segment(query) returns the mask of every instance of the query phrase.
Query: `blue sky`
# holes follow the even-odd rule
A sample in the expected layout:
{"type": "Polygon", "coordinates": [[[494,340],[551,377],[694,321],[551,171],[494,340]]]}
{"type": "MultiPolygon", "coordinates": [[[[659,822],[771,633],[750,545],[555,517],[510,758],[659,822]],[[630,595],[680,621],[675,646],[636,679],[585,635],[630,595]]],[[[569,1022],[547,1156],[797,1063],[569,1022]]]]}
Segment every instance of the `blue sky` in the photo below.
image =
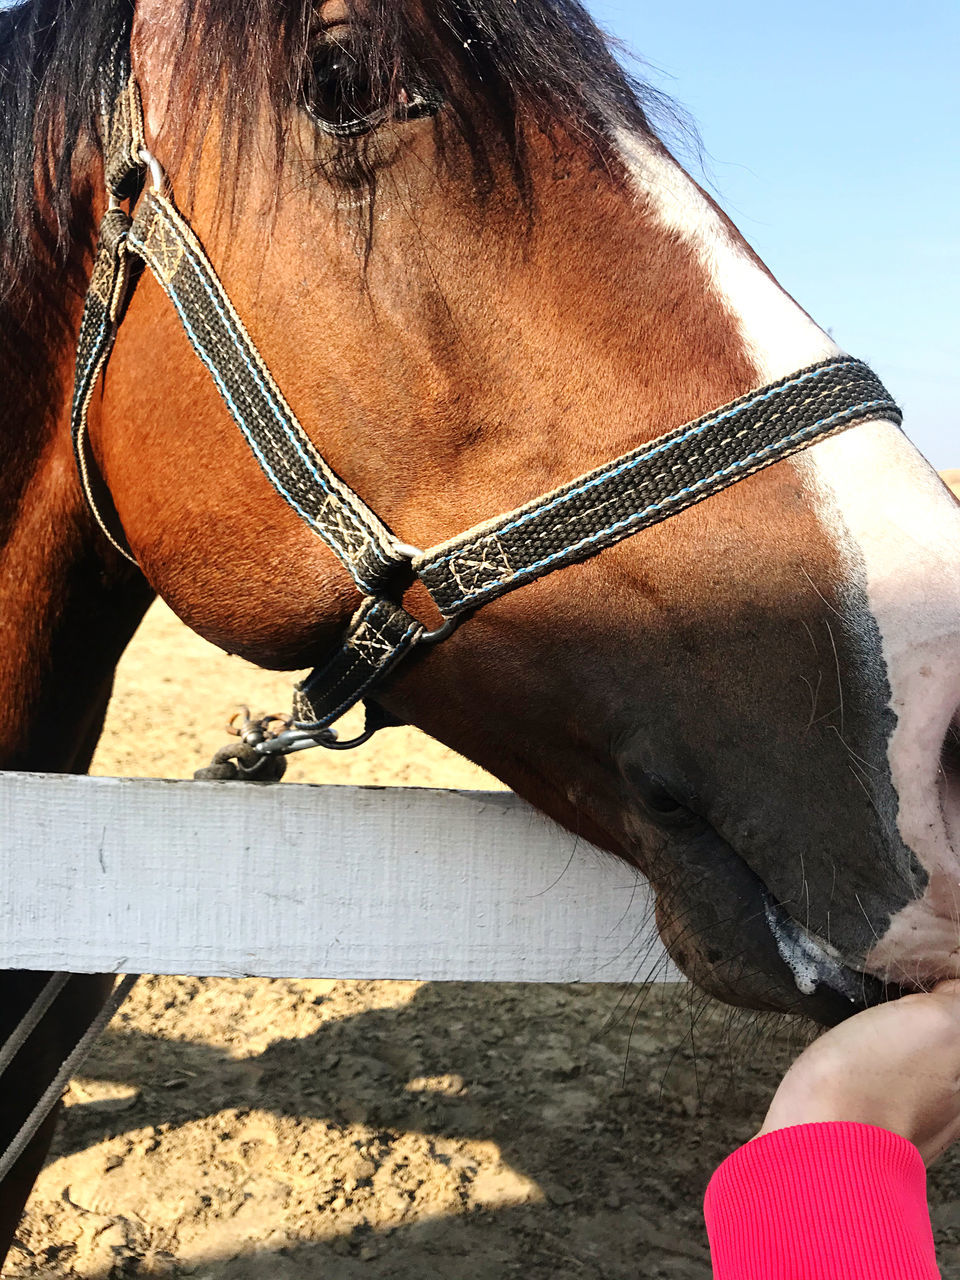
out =
{"type": "Polygon", "coordinates": [[[632,0],[586,0],[596,18],[650,64],[646,77],[671,94],[694,117],[704,144],[706,173],[711,189],[783,284],[847,350],[871,363],[906,410],[906,431],[937,467],[960,467],[960,153],[956,133],[960,119],[960,4],[955,0],[926,0],[787,4],[777,0],[741,0],[732,4],[690,0],[654,5],[632,0]]]}

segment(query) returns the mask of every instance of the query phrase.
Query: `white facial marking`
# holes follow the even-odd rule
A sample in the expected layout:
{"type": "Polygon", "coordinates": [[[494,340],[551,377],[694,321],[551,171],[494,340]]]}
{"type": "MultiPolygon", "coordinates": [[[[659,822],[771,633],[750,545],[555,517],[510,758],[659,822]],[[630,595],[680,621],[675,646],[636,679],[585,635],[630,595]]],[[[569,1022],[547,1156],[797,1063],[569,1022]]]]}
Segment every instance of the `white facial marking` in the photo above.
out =
{"type": "Polygon", "coordinates": [[[866,581],[868,605],[880,633],[896,724],[888,745],[888,762],[899,801],[898,825],[901,836],[931,877],[923,897],[896,914],[888,930],[866,958],[870,968],[911,980],[960,971],[960,796],[957,779],[947,780],[939,764],[947,731],[960,706],[960,509],[932,470],[892,423],[869,423],[822,442],[796,460],[818,498],[821,518],[866,581]]]}
{"type": "MultiPolygon", "coordinates": [[[[897,724],[888,745],[889,767],[899,801],[898,825],[901,837],[931,876],[923,897],[900,911],[865,961],[876,973],[907,978],[960,973],[960,778],[945,779],[940,761],[946,731],[960,709],[960,509],[923,458],[892,423],[874,420],[820,442],[792,460],[817,502],[818,515],[854,581],[865,582],[868,609],[879,630],[897,724]]],[[[840,349],[752,258],[710,201],[670,156],[643,136],[624,131],[615,139],[631,177],[664,226],[693,244],[726,310],[738,320],[747,349],[764,384],[838,353],[840,349]]],[[[873,633],[869,618],[857,617],[853,592],[847,616],[852,629],[873,633]]]]}
{"type": "Polygon", "coordinates": [[[839,348],[755,260],[740,239],[734,235],[720,213],[688,175],[665,151],[643,136],[624,130],[617,136],[617,146],[639,191],[655,210],[662,224],[696,247],[703,264],[727,310],[738,319],[749,356],[757,366],[760,385],[770,382],[841,352],[839,348]]]}

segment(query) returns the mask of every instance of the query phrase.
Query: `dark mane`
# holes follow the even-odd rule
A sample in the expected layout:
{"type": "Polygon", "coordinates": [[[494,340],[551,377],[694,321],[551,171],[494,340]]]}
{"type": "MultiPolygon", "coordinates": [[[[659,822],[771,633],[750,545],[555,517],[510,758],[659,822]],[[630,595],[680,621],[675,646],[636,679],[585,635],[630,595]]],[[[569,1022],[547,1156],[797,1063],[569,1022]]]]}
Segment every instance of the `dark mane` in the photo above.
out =
{"type": "MultiPolygon", "coordinates": [[[[62,272],[70,263],[71,244],[89,240],[92,228],[78,198],[73,176],[87,141],[95,136],[95,84],[113,41],[131,26],[132,0],[96,0],[87,6],[64,0],[37,0],[0,11],[0,365],[4,374],[17,378],[17,390],[41,396],[53,346],[62,332],[67,303],[62,272]],[[35,365],[35,377],[26,376],[35,365]]],[[[67,282],[77,291],[82,283],[67,270],[67,282]]],[[[74,273],[81,266],[74,257],[74,273]]]]}
{"type": "MultiPolygon", "coordinates": [[[[579,0],[426,0],[429,30],[415,27],[402,0],[357,0],[363,19],[355,53],[385,96],[398,98],[412,74],[440,89],[481,173],[487,170],[492,133],[512,148],[516,171],[522,183],[523,159],[516,116],[520,109],[531,111],[547,125],[561,123],[601,147],[617,124],[648,128],[648,108],[664,105],[658,93],[630,77],[579,0]],[[478,86],[489,109],[482,123],[475,121],[478,86]]],[[[0,330],[9,330],[11,318],[24,327],[34,307],[51,307],[43,281],[55,280],[62,310],[65,281],[74,290],[82,288],[83,261],[75,246],[90,239],[84,220],[97,145],[99,81],[115,41],[129,42],[134,0],[26,0],[0,15],[0,330]]],[[[189,125],[192,137],[202,136],[203,109],[220,85],[225,93],[223,149],[235,161],[250,141],[264,101],[272,103],[281,158],[292,111],[309,91],[317,33],[315,0],[186,0],[187,22],[165,55],[192,93],[189,125]]],[[[318,166],[331,178],[373,182],[362,138],[339,143],[336,162],[318,166]]]]}

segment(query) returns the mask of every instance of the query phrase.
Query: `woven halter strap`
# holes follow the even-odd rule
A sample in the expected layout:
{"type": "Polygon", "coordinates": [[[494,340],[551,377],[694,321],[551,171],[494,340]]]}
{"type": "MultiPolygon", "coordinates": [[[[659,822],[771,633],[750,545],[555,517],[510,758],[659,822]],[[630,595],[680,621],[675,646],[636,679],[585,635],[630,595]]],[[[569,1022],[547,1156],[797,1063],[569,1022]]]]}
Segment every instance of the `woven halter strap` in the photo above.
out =
{"type": "MultiPolygon", "coordinates": [[[[348,568],[363,598],[337,651],[296,688],[293,729],[258,747],[265,752],[285,752],[315,745],[342,746],[330,728],[349,708],[370,696],[405,656],[446,637],[467,614],[529,582],[586,559],[822,439],[868,419],[883,418],[901,424],[901,412],[871,369],[843,354],[787,376],[676,429],[540,498],[421,553],[399,541],[359,496],[326,463],[295,416],[242,323],[199,240],[175,206],[163,173],[144,147],[142,109],[135,81],[125,74],[109,123],[105,153],[110,206],[103,219],[79,333],[72,415],[74,448],[86,498],[107,538],[121,553],[133,560],[113,517],[108,494],[89,459],[87,414],[94,388],[106,367],[138,260],[148,267],[172,303],[193,348],[205,366],[262,471],[279,494],[348,568]],[[426,587],[446,624],[431,632],[405,610],[398,599],[411,571],[426,587]],[[153,173],[153,189],[141,191],[147,173],[153,173]],[[133,218],[121,206],[127,199],[136,205],[133,218]]],[[[373,708],[369,731],[388,721],[373,708]]]]}

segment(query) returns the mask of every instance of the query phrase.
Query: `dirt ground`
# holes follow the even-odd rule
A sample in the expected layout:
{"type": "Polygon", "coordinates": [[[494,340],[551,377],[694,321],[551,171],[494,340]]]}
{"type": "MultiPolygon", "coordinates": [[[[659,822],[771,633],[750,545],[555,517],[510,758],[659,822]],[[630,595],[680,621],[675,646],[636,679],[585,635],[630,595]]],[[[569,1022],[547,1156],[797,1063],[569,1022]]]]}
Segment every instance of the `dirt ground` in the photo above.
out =
{"type": "MultiPolygon", "coordinates": [[[[70,1093],[55,1148],[33,1195],[5,1277],[193,1276],[197,1280],[501,1280],[708,1280],[710,1270],[699,1206],[711,1169],[755,1129],[780,1075],[806,1033],[803,1027],[736,1016],[681,987],[544,986],[144,978],[70,1093]]],[[[221,726],[238,701],[277,711],[289,705],[289,682],[218,654],[157,605],[124,659],[95,773],[187,777],[225,741],[221,726]]],[[[346,758],[313,752],[294,761],[289,780],[477,787],[496,785],[470,765],[411,731],[395,730],[346,758]]],[[[960,1160],[948,1156],[932,1175],[931,1194],[944,1277],[960,1280],[960,1160]]]]}

